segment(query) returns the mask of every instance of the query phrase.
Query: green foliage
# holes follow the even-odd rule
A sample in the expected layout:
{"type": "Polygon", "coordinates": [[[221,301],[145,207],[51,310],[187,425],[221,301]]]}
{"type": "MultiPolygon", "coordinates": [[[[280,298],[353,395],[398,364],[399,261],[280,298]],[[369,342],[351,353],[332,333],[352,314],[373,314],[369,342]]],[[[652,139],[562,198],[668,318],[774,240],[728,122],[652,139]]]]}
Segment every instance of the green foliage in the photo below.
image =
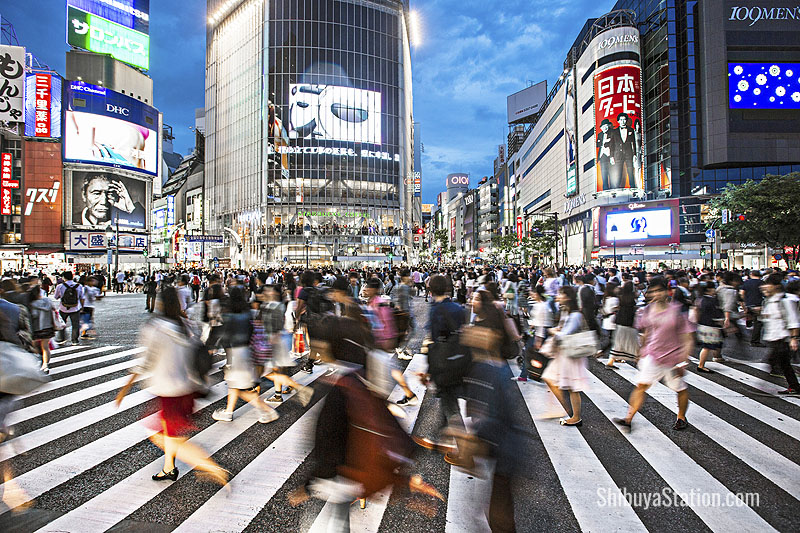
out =
{"type": "Polygon", "coordinates": [[[441,250],[445,250],[448,246],[448,238],[446,229],[442,229],[434,231],[434,241],[438,246],[441,250]]]}
{"type": "Polygon", "coordinates": [[[555,219],[548,216],[535,221],[534,222],[528,236],[524,237],[521,244],[529,263],[535,258],[537,263],[550,262],[552,261],[557,243],[558,235],[555,219]]]}
{"type": "Polygon", "coordinates": [[[714,226],[721,229],[721,237],[726,242],[753,243],[762,243],[777,249],[790,248],[794,251],[790,259],[793,263],[797,263],[800,250],[800,172],[781,176],[769,175],[759,182],[750,180],[740,185],[728,185],[719,196],[711,201],[711,210],[719,212],[724,208],[729,210],[732,220],[723,226],[714,226]],[[739,214],[745,215],[745,220],[736,220],[739,214]]]}

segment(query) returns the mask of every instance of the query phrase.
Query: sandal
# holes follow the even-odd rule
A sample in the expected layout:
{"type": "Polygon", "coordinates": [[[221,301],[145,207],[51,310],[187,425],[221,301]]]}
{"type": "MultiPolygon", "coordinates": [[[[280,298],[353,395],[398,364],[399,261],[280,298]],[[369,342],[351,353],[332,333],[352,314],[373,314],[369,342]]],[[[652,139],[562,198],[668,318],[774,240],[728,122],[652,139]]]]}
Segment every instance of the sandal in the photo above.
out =
{"type": "Polygon", "coordinates": [[[178,470],[175,466],[170,472],[166,472],[163,470],[157,474],[153,475],[152,479],[156,481],[167,480],[176,481],[178,477],[178,470]]]}

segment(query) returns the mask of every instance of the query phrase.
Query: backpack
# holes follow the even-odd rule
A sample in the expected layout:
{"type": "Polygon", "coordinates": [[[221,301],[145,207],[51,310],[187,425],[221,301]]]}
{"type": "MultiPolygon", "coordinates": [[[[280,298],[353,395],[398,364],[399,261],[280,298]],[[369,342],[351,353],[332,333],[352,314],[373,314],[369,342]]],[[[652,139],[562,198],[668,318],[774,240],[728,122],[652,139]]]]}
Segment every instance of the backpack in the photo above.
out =
{"type": "Polygon", "coordinates": [[[65,283],[65,289],[61,299],[61,303],[65,308],[71,308],[77,306],[79,303],[77,284],[69,285],[65,283]]]}
{"type": "Polygon", "coordinates": [[[201,281],[199,277],[200,276],[194,275],[192,279],[191,285],[199,286],[201,285],[201,281]]]}
{"type": "Polygon", "coordinates": [[[462,385],[463,378],[469,373],[472,366],[472,356],[471,349],[460,342],[460,335],[458,331],[453,331],[445,337],[438,337],[428,348],[428,372],[438,388],[462,385]]]}
{"type": "Polygon", "coordinates": [[[305,290],[307,295],[305,312],[299,318],[300,322],[308,324],[320,319],[325,314],[334,312],[334,305],[327,297],[324,292],[316,287],[306,287],[305,290]]]}

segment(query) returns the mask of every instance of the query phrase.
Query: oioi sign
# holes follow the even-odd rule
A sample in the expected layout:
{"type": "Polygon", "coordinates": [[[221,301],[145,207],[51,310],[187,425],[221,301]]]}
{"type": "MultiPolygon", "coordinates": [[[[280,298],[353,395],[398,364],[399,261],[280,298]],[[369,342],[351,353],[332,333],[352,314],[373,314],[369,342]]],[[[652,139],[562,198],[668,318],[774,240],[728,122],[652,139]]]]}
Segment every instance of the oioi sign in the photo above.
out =
{"type": "Polygon", "coordinates": [[[74,7],[68,5],[67,28],[67,41],[70,45],[97,53],[109,54],[119,60],[145,70],[149,70],[149,36],[74,7]]]}

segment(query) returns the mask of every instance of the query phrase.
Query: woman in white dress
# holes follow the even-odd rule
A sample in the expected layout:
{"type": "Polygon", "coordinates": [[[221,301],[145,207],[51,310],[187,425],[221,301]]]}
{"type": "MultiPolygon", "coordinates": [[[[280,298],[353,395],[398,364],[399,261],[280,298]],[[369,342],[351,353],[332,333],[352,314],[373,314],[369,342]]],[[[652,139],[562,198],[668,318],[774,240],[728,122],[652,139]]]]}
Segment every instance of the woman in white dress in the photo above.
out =
{"type": "Polygon", "coordinates": [[[557,296],[557,301],[561,309],[559,325],[549,331],[554,337],[555,346],[554,353],[554,359],[550,362],[542,375],[542,379],[548,386],[566,412],[570,411],[564,395],[563,391],[569,391],[572,416],[560,418],[561,426],[582,426],[580,392],[587,389],[588,381],[588,371],[585,357],[577,358],[570,357],[559,348],[559,340],[568,335],[578,333],[587,327],[582,314],[578,306],[576,291],[570,286],[564,286],[559,289],[557,296]]]}

